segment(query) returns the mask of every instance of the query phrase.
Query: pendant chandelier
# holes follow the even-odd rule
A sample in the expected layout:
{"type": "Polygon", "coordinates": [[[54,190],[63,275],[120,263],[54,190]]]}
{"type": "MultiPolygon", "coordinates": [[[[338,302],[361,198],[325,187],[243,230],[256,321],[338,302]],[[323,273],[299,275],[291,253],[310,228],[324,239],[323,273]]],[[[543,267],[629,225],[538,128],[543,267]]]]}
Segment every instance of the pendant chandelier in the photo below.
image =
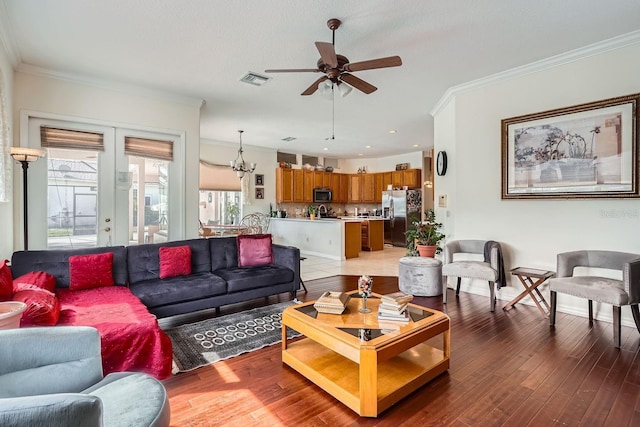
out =
{"type": "Polygon", "coordinates": [[[243,130],[238,130],[240,139],[240,147],[238,151],[238,154],[235,160],[230,161],[230,165],[232,169],[236,172],[237,176],[241,179],[244,177],[245,173],[253,173],[256,167],[256,163],[251,163],[248,165],[243,158],[242,137],[243,130]]]}

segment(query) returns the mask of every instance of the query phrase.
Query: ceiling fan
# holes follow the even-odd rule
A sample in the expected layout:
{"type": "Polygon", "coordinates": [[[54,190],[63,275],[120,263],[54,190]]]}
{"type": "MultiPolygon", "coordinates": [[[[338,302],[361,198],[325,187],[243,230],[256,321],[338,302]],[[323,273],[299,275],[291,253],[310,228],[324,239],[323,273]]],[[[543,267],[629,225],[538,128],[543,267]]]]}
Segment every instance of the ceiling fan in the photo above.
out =
{"type": "Polygon", "coordinates": [[[335,30],[339,28],[341,20],[334,18],[327,21],[327,25],[332,31],[332,43],[324,42],[314,42],[320,54],[320,58],[317,62],[317,68],[313,69],[269,69],[264,71],[267,73],[290,72],[320,72],[325,74],[306,89],[301,95],[311,95],[317,91],[320,84],[326,81],[330,81],[333,84],[339,85],[345,83],[361,91],[367,95],[377,90],[377,87],[349,73],[360,71],[381,68],[394,67],[402,65],[401,57],[397,56],[393,56],[352,63],[349,62],[348,58],[335,52],[335,30]]]}

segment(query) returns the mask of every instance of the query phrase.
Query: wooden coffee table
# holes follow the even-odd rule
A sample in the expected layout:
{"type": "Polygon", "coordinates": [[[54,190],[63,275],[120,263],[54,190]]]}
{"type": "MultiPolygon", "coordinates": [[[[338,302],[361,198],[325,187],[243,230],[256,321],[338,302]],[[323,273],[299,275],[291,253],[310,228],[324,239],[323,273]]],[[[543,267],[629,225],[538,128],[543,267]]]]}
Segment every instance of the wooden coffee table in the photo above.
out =
{"type": "Polygon", "coordinates": [[[377,316],[380,295],[375,294],[367,300],[367,306],[373,310],[368,314],[358,313],[363,301],[354,290],[344,314],[340,315],[318,313],[313,307],[313,302],[287,307],[282,315],[282,361],[310,380],[361,416],[375,417],[398,401],[445,371],[449,368],[450,342],[450,319],[444,313],[409,303],[412,320],[408,323],[384,321],[379,324],[377,316]],[[304,335],[303,339],[287,341],[287,328],[293,329],[304,335]]]}

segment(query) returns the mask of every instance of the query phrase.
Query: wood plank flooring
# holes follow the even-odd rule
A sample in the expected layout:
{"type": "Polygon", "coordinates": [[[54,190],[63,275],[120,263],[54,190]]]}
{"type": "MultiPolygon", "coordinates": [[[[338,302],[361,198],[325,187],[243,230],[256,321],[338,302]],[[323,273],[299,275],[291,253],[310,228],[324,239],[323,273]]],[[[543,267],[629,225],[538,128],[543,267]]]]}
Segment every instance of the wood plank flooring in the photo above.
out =
{"type": "MultiPolygon", "coordinates": [[[[416,297],[413,302],[448,313],[451,318],[451,367],[448,371],[395,405],[376,419],[360,417],[281,362],[280,346],[276,345],[164,380],[170,398],[172,426],[507,426],[640,426],[640,335],[635,328],[623,327],[621,350],[613,347],[611,324],[597,321],[590,327],[588,319],[558,313],[555,330],[549,329],[548,322],[535,307],[520,305],[508,312],[503,311],[499,302],[495,313],[490,313],[488,298],[466,293],[456,298],[454,291],[449,290],[448,304],[443,305],[441,297],[416,297]]],[[[351,290],[356,288],[357,276],[335,276],[306,282],[309,293],[299,292],[300,301],[314,300],[325,290],[351,290]]],[[[287,294],[221,308],[221,315],[290,299],[287,294]]],[[[398,290],[396,277],[374,277],[374,292],[387,293],[398,290]]],[[[193,318],[164,320],[163,327],[172,323],[197,320],[193,318]]],[[[203,314],[213,318],[214,312],[203,314]]]]}

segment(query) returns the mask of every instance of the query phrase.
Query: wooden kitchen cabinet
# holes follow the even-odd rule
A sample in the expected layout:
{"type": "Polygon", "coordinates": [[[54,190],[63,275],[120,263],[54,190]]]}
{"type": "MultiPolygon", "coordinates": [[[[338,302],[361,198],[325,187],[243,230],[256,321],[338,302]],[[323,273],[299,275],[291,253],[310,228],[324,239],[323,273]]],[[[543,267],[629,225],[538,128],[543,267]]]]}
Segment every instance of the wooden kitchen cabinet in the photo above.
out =
{"type": "Polygon", "coordinates": [[[375,203],[376,199],[375,190],[375,174],[367,173],[360,175],[362,189],[361,190],[361,201],[369,203],[375,203]]]}
{"type": "Polygon", "coordinates": [[[391,172],[392,176],[392,186],[395,188],[400,188],[404,185],[403,183],[404,179],[404,175],[402,170],[398,170],[400,171],[393,171],[391,172]]]}
{"type": "Polygon", "coordinates": [[[339,174],[340,178],[339,198],[336,202],[343,203],[347,203],[349,200],[349,191],[350,179],[350,175],[346,174],[339,174]]]}
{"type": "Polygon", "coordinates": [[[362,189],[362,185],[361,174],[349,174],[349,202],[357,203],[358,202],[362,202],[362,197],[361,193],[362,189]]]}
{"type": "Polygon", "coordinates": [[[421,180],[421,169],[408,169],[403,171],[403,186],[407,186],[410,189],[419,189],[422,187],[421,180]]]}
{"type": "Polygon", "coordinates": [[[374,202],[377,203],[381,203],[382,201],[382,191],[386,191],[386,185],[385,187],[383,183],[384,177],[384,173],[375,173],[374,176],[375,185],[374,194],[374,202]]]}
{"type": "Polygon", "coordinates": [[[322,171],[315,171],[313,172],[314,180],[314,188],[323,187],[330,187],[331,180],[330,173],[322,171]]]}
{"type": "Polygon", "coordinates": [[[344,243],[345,245],[345,258],[347,259],[351,258],[358,257],[361,249],[361,223],[356,221],[346,221],[344,225],[345,229],[344,231],[345,239],[344,243]]]}
{"type": "Polygon", "coordinates": [[[303,179],[304,197],[303,201],[306,203],[313,203],[314,176],[313,171],[303,170],[303,179]]]}
{"type": "Polygon", "coordinates": [[[294,182],[293,169],[281,168],[276,168],[276,202],[279,203],[294,202],[294,182]]]}
{"type": "Polygon", "coordinates": [[[304,187],[304,174],[302,170],[295,169],[293,172],[293,201],[297,203],[302,203],[305,201],[304,194],[305,196],[304,187]]]}
{"type": "Polygon", "coordinates": [[[392,172],[383,172],[382,174],[383,178],[382,183],[383,181],[383,188],[385,192],[388,188],[388,186],[393,184],[392,177],[392,172]]]}
{"type": "Polygon", "coordinates": [[[340,174],[336,173],[329,173],[330,177],[330,184],[329,186],[332,192],[333,200],[335,202],[340,202],[339,198],[340,190],[340,174]]]}
{"type": "Polygon", "coordinates": [[[361,223],[361,240],[362,250],[373,251],[384,250],[384,221],[380,220],[366,220],[361,223]]]}

